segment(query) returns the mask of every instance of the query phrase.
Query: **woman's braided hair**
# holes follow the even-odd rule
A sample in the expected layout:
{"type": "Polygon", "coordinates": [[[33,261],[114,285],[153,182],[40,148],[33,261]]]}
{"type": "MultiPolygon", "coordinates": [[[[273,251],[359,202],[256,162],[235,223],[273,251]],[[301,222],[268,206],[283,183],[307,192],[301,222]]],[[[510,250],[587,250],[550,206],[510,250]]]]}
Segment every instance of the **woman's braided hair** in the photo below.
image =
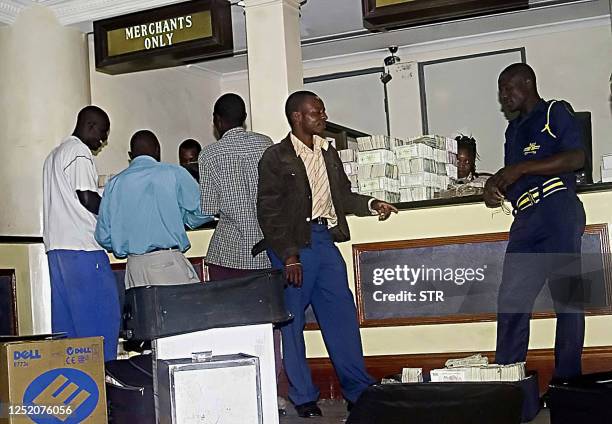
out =
{"type": "Polygon", "coordinates": [[[465,149],[473,155],[474,161],[471,167],[470,172],[474,175],[476,174],[475,165],[475,161],[480,158],[477,153],[476,141],[473,137],[461,134],[454,138],[457,142],[457,149],[465,149]]]}

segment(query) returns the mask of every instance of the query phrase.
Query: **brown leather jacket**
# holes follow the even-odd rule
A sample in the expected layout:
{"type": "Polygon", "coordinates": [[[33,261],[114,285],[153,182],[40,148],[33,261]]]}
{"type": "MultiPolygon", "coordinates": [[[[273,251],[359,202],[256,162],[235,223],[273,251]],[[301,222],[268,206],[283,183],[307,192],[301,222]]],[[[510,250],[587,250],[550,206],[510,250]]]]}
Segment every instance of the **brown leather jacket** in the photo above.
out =
{"type": "MultiPolygon", "coordinates": [[[[259,163],[259,174],[257,204],[258,221],[265,238],[254,246],[252,254],[256,254],[270,247],[283,261],[288,257],[299,254],[299,249],[310,245],[310,222],[312,207],[312,199],[310,187],[303,162],[296,154],[289,135],[280,142],[270,147],[265,151],[259,163]]],[[[352,193],[350,182],[344,172],[343,165],[336,150],[330,145],[327,150],[322,150],[327,170],[333,204],[338,218],[338,225],[329,229],[335,242],[341,242],[350,240],[350,234],[345,215],[350,213],[360,216],[371,216],[368,204],[371,197],[352,193]]]]}

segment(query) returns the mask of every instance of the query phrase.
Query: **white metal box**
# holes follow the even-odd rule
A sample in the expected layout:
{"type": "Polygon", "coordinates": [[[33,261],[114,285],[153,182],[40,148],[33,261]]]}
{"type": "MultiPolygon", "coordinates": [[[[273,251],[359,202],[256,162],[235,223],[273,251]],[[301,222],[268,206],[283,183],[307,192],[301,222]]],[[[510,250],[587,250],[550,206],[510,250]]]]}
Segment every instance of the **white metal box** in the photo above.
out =
{"type": "MultiPolygon", "coordinates": [[[[273,342],[272,324],[261,324],[235,327],[217,328],[155,339],[152,343],[155,360],[169,360],[190,357],[196,352],[202,352],[211,351],[213,355],[226,355],[242,353],[254,356],[259,358],[261,379],[264,424],[279,424],[273,342]]],[[[158,400],[157,361],[153,361],[154,390],[156,402],[157,423],[163,423],[162,416],[159,410],[158,400]]]]}
{"type": "Polygon", "coordinates": [[[159,423],[186,424],[263,424],[263,418],[259,358],[243,354],[214,356],[202,362],[195,362],[190,358],[157,361],[159,423]]]}

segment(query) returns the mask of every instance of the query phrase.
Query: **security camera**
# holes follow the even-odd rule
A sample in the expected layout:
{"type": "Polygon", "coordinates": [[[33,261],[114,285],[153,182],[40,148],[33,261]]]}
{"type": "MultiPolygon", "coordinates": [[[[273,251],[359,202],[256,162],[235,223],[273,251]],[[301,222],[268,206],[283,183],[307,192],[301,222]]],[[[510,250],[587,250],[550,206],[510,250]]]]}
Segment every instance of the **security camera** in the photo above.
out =
{"type": "Polygon", "coordinates": [[[384,60],[384,64],[387,66],[393,65],[394,64],[400,62],[400,59],[397,55],[396,57],[395,54],[398,50],[398,46],[389,46],[388,48],[389,52],[390,50],[391,56],[386,57],[384,60]]]}

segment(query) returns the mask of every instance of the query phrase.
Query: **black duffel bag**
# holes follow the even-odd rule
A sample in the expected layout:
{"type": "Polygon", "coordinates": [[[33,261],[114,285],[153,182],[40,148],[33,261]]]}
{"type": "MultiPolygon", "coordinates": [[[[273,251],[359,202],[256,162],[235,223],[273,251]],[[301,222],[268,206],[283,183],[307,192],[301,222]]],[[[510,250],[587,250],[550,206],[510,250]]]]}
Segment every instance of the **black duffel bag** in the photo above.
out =
{"type": "Polygon", "coordinates": [[[248,276],[204,283],[138,287],[126,290],[123,318],[124,333],[129,340],[141,341],[214,328],[270,323],[278,323],[286,321],[291,318],[284,306],[284,286],[286,282],[281,271],[264,271],[248,276]]]}
{"type": "Polygon", "coordinates": [[[584,375],[564,381],[557,381],[550,384],[547,403],[550,409],[550,424],[608,424],[612,423],[612,372],[602,372],[584,375]]]}
{"type": "Polygon", "coordinates": [[[369,388],[363,393],[353,407],[346,423],[351,424],[513,424],[520,424],[523,395],[521,388],[514,384],[499,383],[408,383],[402,384],[374,385],[369,388]]]}
{"type": "Polygon", "coordinates": [[[155,409],[153,391],[152,360],[151,355],[138,355],[129,359],[108,361],[105,365],[107,375],[118,383],[111,383],[107,381],[106,386],[109,424],[155,424],[155,409]]]}

